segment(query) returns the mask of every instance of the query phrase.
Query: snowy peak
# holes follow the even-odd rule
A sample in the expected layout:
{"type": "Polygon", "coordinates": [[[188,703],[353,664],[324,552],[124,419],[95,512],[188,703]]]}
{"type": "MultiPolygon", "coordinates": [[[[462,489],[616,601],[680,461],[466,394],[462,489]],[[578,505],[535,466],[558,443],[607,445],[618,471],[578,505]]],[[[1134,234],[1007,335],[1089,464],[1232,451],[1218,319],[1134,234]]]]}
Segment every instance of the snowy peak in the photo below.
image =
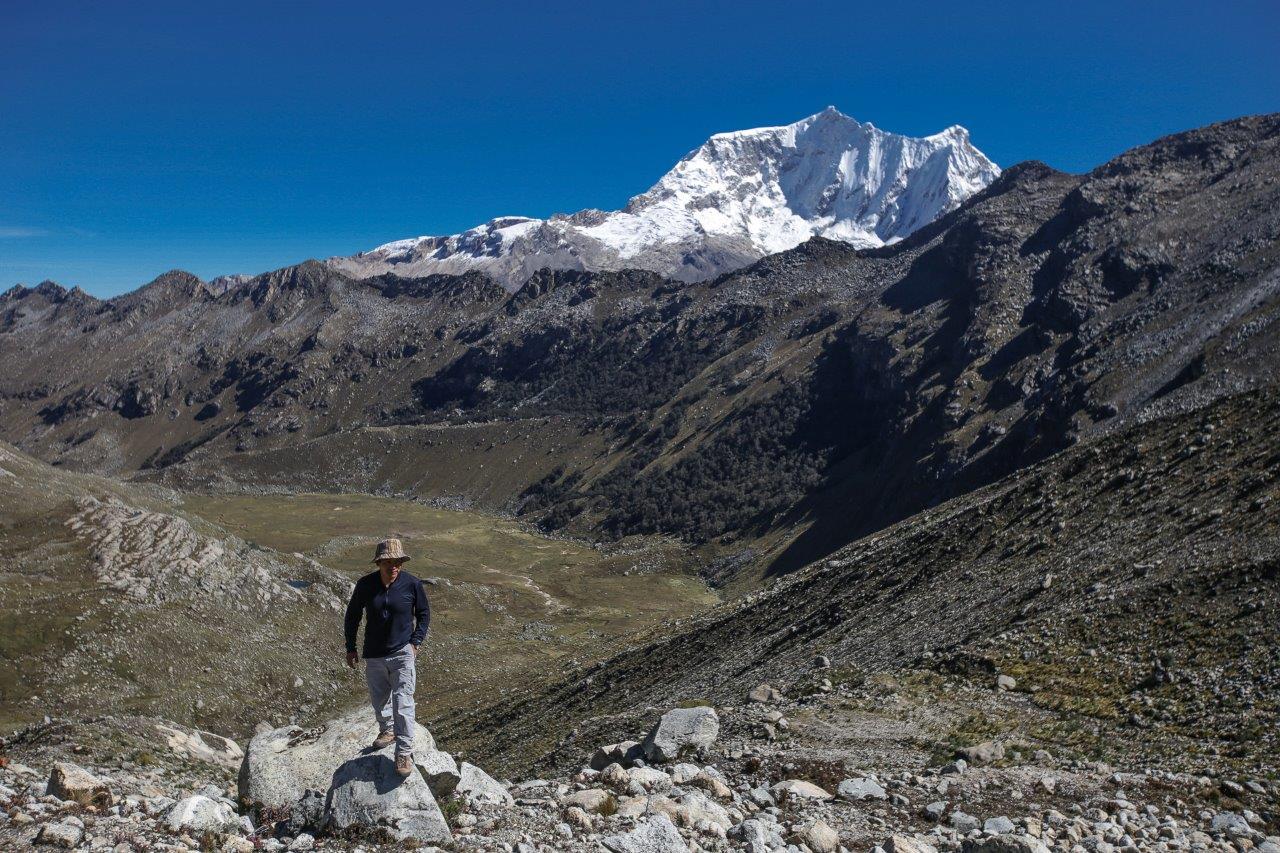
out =
{"type": "Polygon", "coordinates": [[[895,242],[949,211],[996,179],[1000,169],[971,144],[967,129],[957,125],[925,138],[914,138],[887,132],[830,108],[792,124],[717,134],[682,159],[647,192],[632,198],[623,211],[588,211],[544,220],[521,217],[501,217],[460,234],[399,240],[350,258],[333,258],[331,264],[356,275],[458,273],[478,268],[513,290],[540,268],[602,270],[638,267],[685,281],[703,280],[820,236],[867,248],[895,242]]]}

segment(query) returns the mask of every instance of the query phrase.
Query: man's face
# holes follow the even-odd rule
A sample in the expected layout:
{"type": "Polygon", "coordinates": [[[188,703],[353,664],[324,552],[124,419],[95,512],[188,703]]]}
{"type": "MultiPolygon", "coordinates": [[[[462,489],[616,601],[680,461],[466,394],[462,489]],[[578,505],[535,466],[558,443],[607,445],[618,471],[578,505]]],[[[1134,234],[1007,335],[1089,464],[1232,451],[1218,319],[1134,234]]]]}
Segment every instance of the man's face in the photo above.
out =
{"type": "Polygon", "coordinates": [[[403,560],[379,560],[378,564],[384,580],[389,583],[394,582],[400,572],[403,560]]]}

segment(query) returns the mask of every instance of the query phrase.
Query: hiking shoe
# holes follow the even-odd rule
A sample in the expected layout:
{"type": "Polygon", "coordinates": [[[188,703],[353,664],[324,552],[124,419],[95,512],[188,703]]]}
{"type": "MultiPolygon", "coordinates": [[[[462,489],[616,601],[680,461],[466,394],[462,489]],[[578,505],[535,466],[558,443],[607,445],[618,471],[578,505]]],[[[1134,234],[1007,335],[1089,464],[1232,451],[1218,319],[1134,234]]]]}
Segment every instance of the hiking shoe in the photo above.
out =
{"type": "Polygon", "coordinates": [[[380,749],[393,743],[395,739],[395,734],[393,729],[389,729],[381,731],[372,744],[373,748],[380,749]]]}
{"type": "Polygon", "coordinates": [[[412,755],[408,753],[403,753],[396,756],[395,767],[397,774],[403,777],[407,777],[411,774],[413,767],[412,755]]]}

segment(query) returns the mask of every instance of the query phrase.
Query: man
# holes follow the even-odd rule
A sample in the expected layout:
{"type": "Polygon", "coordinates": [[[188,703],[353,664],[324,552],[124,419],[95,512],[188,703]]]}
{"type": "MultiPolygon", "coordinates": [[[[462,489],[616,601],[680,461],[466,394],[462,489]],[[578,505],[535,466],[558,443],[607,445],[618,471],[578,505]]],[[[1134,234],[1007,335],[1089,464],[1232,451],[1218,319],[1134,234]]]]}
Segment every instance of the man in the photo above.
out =
{"type": "Polygon", "coordinates": [[[346,611],[344,624],[348,667],[354,668],[357,662],[356,639],[362,615],[366,620],[363,648],[369,694],[380,732],[372,744],[377,750],[396,742],[396,772],[405,777],[412,773],[415,718],[416,657],[419,647],[427,635],[430,618],[429,604],[422,582],[401,568],[409,560],[399,539],[388,539],[378,543],[373,561],[379,568],[357,580],[346,611]]]}

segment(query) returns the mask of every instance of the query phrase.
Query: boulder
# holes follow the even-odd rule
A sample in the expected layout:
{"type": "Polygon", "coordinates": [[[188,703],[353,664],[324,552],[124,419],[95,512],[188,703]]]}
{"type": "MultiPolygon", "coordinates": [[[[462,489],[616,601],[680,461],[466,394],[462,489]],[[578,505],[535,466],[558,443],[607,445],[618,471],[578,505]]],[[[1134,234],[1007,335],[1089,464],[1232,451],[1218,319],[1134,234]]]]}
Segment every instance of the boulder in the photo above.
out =
{"type": "Polygon", "coordinates": [[[779,782],[772,786],[772,792],[775,798],[782,799],[809,800],[832,800],[832,795],[824,789],[812,783],[797,779],[790,779],[779,782]]]}
{"type": "Polygon", "coordinates": [[[610,764],[618,763],[627,768],[641,755],[640,744],[635,741],[625,741],[598,748],[591,758],[589,765],[593,770],[602,770],[610,764]]]}
{"type": "Polygon", "coordinates": [[[1016,679],[1010,676],[1004,674],[997,676],[997,689],[1001,691],[1011,691],[1015,689],[1017,685],[1016,679]]]}
{"type": "Polygon", "coordinates": [[[702,771],[698,765],[682,762],[676,764],[671,768],[670,773],[672,781],[676,784],[682,785],[690,781],[694,778],[702,771]]]}
{"type": "Polygon", "coordinates": [[[802,827],[798,834],[798,840],[804,844],[814,853],[836,853],[840,846],[840,841],[838,833],[822,820],[818,819],[802,827]]]}
{"type": "Polygon", "coordinates": [[[974,746],[958,749],[956,753],[957,757],[975,764],[982,764],[994,762],[1004,758],[1005,752],[1003,745],[993,741],[987,741],[974,746]]]}
{"type": "Polygon", "coordinates": [[[968,839],[963,843],[963,853],[1049,853],[1049,848],[1042,842],[1032,836],[1009,833],[1005,833],[976,840],[968,839]]]}
{"type": "Polygon", "coordinates": [[[761,684],[748,691],[748,700],[755,703],[766,704],[774,704],[783,701],[783,697],[780,692],[768,684],[761,684]]]}
{"type": "Polygon", "coordinates": [[[83,806],[93,806],[103,809],[108,808],[114,803],[114,798],[106,782],[77,765],[69,762],[56,762],[51,771],[47,786],[47,793],[57,797],[62,800],[75,802],[83,806]]]}
{"type": "Polygon", "coordinates": [[[999,816],[985,820],[983,826],[983,832],[989,835],[997,835],[1013,833],[1015,829],[1013,822],[1007,816],[999,816]]]}
{"type": "Polygon", "coordinates": [[[726,830],[732,826],[733,822],[724,808],[704,794],[697,792],[690,792],[679,798],[675,804],[675,817],[679,824],[690,828],[694,827],[701,821],[717,825],[726,830]]]}
{"type": "Polygon", "coordinates": [[[436,798],[440,799],[449,795],[455,790],[461,778],[460,771],[453,756],[441,750],[415,751],[414,757],[416,765],[436,798]]]}
{"type": "Polygon", "coordinates": [[[886,853],[937,853],[937,849],[931,844],[919,838],[902,835],[892,835],[882,846],[886,853]]]}
{"type": "Polygon", "coordinates": [[[641,746],[645,759],[652,763],[673,761],[692,753],[703,753],[713,745],[719,734],[719,719],[713,707],[702,707],[673,709],[662,716],[641,746]]]}
{"type": "Polygon", "coordinates": [[[601,841],[604,847],[613,853],[688,853],[689,849],[674,824],[666,816],[656,815],[627,833],[604,837],[601,841]]]}
{"type": "Polygon", "coordinates": [[[190,833],[227,833],[241,828],[241,819],[229,804],[198,794],[178,801],[168,810],[164,817],[164,825],[173,833],[185,832],[190,833]]]}
{"type": "Polygon", "coordinates": [[[459,768],[459,780],[454,791],[463,796],[468,802],[510,806],[514,804],[514,800],[504,787],[481,769],[464,761],[459,768]]]}
{"type": "MultiPolygon", "coordinates": [[[[258,809],[265,808],[285,814],[294,807],[308,790],[327,792],[337,769],[350,759],[367,753],[377,733],[377,724],[370,709],[363,709],[307,730],[294,726],[286,726],[257,734],[251,740],[240,768],[238,789],[241,802],[258,809]]],[[[415,753],[435,752],[434,739],[425,727],[416,724],[415,753]]]]}
{"type": "Polygon", "coordinates": [[[951,827],[961,834],[965,834],[978,828],[980,824],[977,818],[962,811],[954,810],[950,817],[951,827]]]}
{"type": "Polygon", "coordinates": [[[629,771],[630,781],[639,784],[644,790],[649,792],[669,790],[673,785],[673,780],[668,774],[657,768],[649,767],[638,767],[629,771]]]}
{"type": "Polygon", "coordinates": [[[356,831],[387,834],[396,840],[414,840],[428,844],[442,844],[452,840],[449,828],[426,781],[420,774],[412,773],[405,778],[396,774],[394,758],[386,751],[377,751],[345,761],[334,773],[325,806],[325,824],[331,830],[339,832],[356,831]]]}
{"type": "Polygon", "coordinates": [[[1232,837],[1248,837],[1252,831],[1248,821],[1242,815],[1231,812],[1221,812],[1214,816],[1211,823],[1212,832],[1219,833],[1232,837]]]}
{"type": "Polygon", "coordinates": [[[837,795],[842,799],[856,802],[867,799],[887,799],[887,794],[884,788],[873,779],[867,778],[847,779],[840,782],[837,788],[837,795]]]}
{"type": "Polygon", "coordinates": [[[607,813],[616,809],[616,803],[612,794],[602,789],[586,789],[572,793],[564,799],[564,803],[568,808],[576,807],[585,812],[594,814],[607,813]]]}
{"type": "Polygon", "coordinates": [[[750,853],[768,853],[785,847],[785,842],[778,830],[778,824],[755,818],[745,820],[733,829],[730,834],[742,841],[744,847],[750,853]]]}
{"type": "Polygon", "coordinates": [[[74,824],[68,823],[50,823],[43,826],[36,837],[36,841],[42,844],[69,849],[75,848],[80,842],[84,834],[82,829],[74,824]]]}

